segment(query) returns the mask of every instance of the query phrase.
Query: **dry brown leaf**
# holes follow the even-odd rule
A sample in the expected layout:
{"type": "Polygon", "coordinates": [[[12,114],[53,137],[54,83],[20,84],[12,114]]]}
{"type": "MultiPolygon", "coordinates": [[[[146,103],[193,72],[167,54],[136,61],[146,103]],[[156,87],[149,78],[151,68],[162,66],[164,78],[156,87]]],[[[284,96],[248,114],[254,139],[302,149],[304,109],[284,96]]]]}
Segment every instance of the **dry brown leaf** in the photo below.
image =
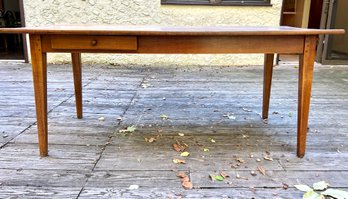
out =
{"type": "Polygon", "coordinates": [[[181,171],[179,173],[178,171],[177,177],[183,178],[187,176],[185,172],[181,171]]]}
{"type": "Polygon", "coordinates": [[[209,176],[213,183],[214,181],[215,183],[215,175],[211,174],[209,174],[209,176]]]}
{"type": "Polygon", "coordinates": [[[222,171],[221,170],[220,174],[223,178],[227,178],[230,177],[226,172],[222,171]]]}
{"type": "Polygon", "coordinates": [[[239,164],[234,165],[233,163],[231,166],[231,168],[234,168],[235,169],[239,167],[239,164]]]}
{"type": "Polygon", "coordinates": [[[273,158],[271,156],[267,155],[266,156],[265,154],[264,159],[269,161],[273,161],[273,158]]]}
{"type": "Polygon", "coordinates": [[[156,140],[156,138],[152,137],[148,138],[145,138],[145,141],[151,143],[155,142],[156,140]]]}
{"type": "Polygon", "coordinates": [[[287,190],[289,186],[288,184],[284,183],[283,184],[282,188],[285,190],[287,190]]]}
{"type": "Polygon", "coordinates": [[[238,179],[242,179],[249,180],[247,179],[249,178],[245,177],[240,176],[237,172],[236,177],[238,179]]]}
{"type": "Polygon", "coordinates": [[[185,160],[177,159],[173,159],[173,163],[178,164],[185,164],[186,163],[185,160]]]}
{"type": "Polygon", "coordinates": [[[184,181],[183,183],[182,181],[182,185],[184,189],[189,190],[193,188],[193,186],[192,182],[188,181],[184,181]]]}
{"type": "Polygon", "coordinates": [[[188,176],[183,177],[185,178],[181,178],[181,182],[191,181],[190,180],[188,176]]]}
{"type": "Polygon", "coordinates": [[[188,147],[188,144],[187,144],[183,142],[184,143],[180,144],[186,148],[188,147]]]}
{"type": "Polygon", "coordinates": [[[262,175],[266,175],[266,171],[265,170],[262,166],[258,166],[257,169],[262,175]]]}
{"type": "Polygon", "coordinates": [[[173,149],[178,152],[181,152],[185,150],[187,148],[177,143],[176,143],[174,144],[173,145],[173,149]]]}

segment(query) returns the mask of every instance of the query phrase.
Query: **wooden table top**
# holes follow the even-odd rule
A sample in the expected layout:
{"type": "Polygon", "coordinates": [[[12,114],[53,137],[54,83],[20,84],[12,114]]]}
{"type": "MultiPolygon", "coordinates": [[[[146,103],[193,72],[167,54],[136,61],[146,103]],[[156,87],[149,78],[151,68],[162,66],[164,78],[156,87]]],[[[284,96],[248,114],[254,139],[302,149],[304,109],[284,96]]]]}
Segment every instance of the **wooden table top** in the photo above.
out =
{"type": "Polygon", "coordinates": [[[34,27],[12,28],[0,28],[0,33],[18,33],[41,34],[64,34],[109,35],[191,35],[200,36],[219,35],[223,36],[246,35],[308,35],[331,34],[345,34],[345,29],[308,29],[284,26],[273,27],[261,26],[254,27],[250,26],[184,26],[129,26],[107,25],[54,25],[56,26],[34,27]]]}

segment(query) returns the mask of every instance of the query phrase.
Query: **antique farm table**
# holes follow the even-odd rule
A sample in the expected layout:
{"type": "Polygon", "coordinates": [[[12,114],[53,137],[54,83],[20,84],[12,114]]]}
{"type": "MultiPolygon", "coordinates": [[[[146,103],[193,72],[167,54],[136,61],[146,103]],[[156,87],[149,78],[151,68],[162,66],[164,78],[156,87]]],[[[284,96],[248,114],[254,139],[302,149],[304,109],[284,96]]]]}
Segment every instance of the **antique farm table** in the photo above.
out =
{"type": "Polygon", "coordinates": [[[0,33],[28,33],[30,38],[31,59],[34,85],[39,147],[41,156],[48,156],[47,94],[47,53],[55,53],[60,52],[71,53],[76,101],[77,117],[82,118],[81,56],[81,53],[128,53],[151,54],[218,54],[241,53],[261,53],[265,55],[264,66],[263,105],[262,118],[268,118],[268,113],[271,87],[274,53],[287,54],[300,54],[300,61],[298,83],[297,155],[302,158],[305,153],[306,139],[314,62],[318,34],[344,34],[344,29],[328,30],[306,29],[288,27],[171,27],[149,26],[53,26],[51,27],[39,27],[10,29],[6,28],[0,29],[0,33]]]}

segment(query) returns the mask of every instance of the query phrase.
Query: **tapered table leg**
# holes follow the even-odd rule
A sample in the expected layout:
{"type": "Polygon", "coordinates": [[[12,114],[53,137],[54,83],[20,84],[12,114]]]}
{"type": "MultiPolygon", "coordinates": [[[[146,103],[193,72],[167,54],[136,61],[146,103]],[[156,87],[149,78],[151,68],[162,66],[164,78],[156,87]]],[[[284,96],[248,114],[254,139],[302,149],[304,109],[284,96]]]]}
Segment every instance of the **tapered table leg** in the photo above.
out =
{"type": "Polygon", "coordinates": [[[33,78],[36,109],[37,123],[38,136],[38,140],[40,152],[40,156],[44,157],[48,155],[48,135],[47,112],[47,60],[46,53],[42,52],[42,47],[41,36],[32,34],[30,37],[30,41],[31,57],[33,78]]]}
{"type": "Polygon", "coordinates": [[[268,118],[269,108],[270,96],[271,90],[272,76],[273,70],[273,66],[274,54],[265,54],[264,59],[264,67],[263,82],[263,100],[262,117],[263,119],[267,119],[268,118]]]}
{"type": "Polygon", "coordinates": [[[306,142],[306,136],[307,132],[309,111],[310,103],[311,92],[313,72],[316,48],[316,42],[317,36],[306,36],[304,45],[304,49],[303,54],[300,55],[299,77],[298,94],[298,112],[297,135],[297,156],[302,158],[305,154],[306,142]]]}
{"type": "Polygon", "coordinates": [[[76,106],[77,118],[81,119],[83,117],[82,104],[82,82],[81,63],[81,54],[79,53],[71,53],[72,61],[73,72],[74,82],[75,96],[76,106]]]}

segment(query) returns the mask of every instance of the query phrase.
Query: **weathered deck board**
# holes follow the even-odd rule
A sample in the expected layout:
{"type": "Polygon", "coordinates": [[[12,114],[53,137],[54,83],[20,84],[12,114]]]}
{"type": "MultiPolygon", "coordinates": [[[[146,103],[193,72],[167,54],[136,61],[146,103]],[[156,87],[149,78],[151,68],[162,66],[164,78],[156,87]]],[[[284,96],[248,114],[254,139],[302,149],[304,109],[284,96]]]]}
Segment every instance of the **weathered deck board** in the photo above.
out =
{"type": "Polygon", "coordinates": [[[21,198],[209,198],[301,198],[301,192],[293,188],[294,184],[302,183],[309,184],[322,180],[330,182],[331,186],[345,190],[348,190],[348,145],[346,141],[348,137],[348,71],[346,67],[328,67],[320,66],[315,70],[306,157],[302,159],[296,157],[297,68],[287,65],[275,67],[268,125],[260,117],[262,98],[262,67],[234,68],[187,67],[189,68],[161,67],[83,66],[83,86],[84,119],[76,119],[71,67],[67,65],[52,65],[48,66],[49,132],[49,157],[41,159],[38,155],[34,100],[32,90],[31,70],[28,64],[0,63],[0,69],[0,192],[0,198],[16,197],[21,198]],[[177,171],[187,171],[196,189],[186,191],[182,188],[176,175],[177,171]],[[189,157],[182,158],[171,147],[177,140],[188,144],[189,157]],[[208,174],[217,174],[221,169],[232,176],[224,182],[211,182],[208,174]],[[118,133],[119,129],[135,124],[139,130],[126,136],[118,133]],[[186,159],[186,164],[181,165],[173,164],[172,158],[186,159]],[[246,162],[236,168],[230,167],[237,162],[236,158],[241,158],[246,162]],[[258,165],[266,169],[266,177],[256,171],[258,165]],[[143,138],[157,137],[156,142],[150,143],[143,138]],[[270,153],[273,161],[262,159],[266,153],[270,153]],[[129,186],[135,184],[141,187],[136,190],[128,190],[129,186]],[[161,113],[169,116],[168,120],[160,119],[161,113]],[[237,118],[229,119],[223,115],[233,114],[237,118]],[[237,173],[248,180],[236,179],[237,173]],[[255,177],[250,175],[251,169],[258,173],[255,177]],[[289,184],[289,189],[283,190],[283,183],[289,184]],[[210,152],[204,152],[202,148],[209,148],[210,152]],[[186,136],[178,136],[182,132],[186,136]],[[212,137],[216,143],[211,142],[212,137]]]}

